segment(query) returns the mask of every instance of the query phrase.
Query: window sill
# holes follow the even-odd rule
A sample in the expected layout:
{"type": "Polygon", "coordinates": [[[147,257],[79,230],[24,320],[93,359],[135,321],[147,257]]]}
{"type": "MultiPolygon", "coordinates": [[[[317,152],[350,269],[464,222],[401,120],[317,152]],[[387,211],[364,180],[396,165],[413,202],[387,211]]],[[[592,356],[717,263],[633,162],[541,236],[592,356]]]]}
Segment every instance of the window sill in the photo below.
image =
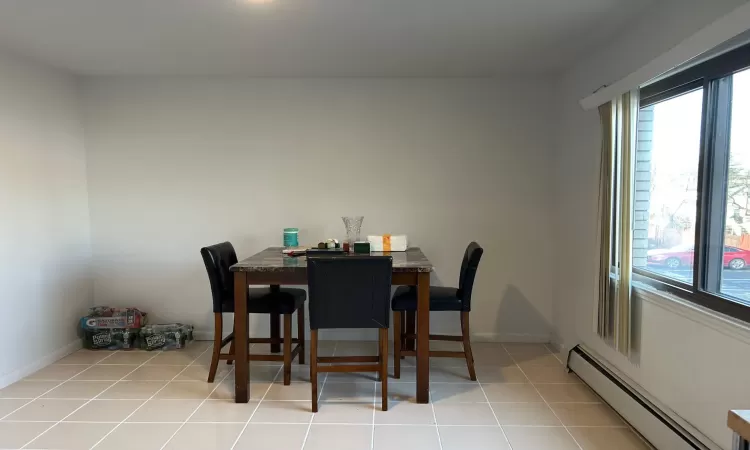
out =
{"type": "Polygon", "coordinates": [[[647,302],[663,309],[679,315],[687,319],[706,326],[729,337],[740,340],[750,345],[750,324],[701,306],[668,292],[661,291],[651,286],[641,283],[634,283],[633,287],[635,295],[647,302]]]}

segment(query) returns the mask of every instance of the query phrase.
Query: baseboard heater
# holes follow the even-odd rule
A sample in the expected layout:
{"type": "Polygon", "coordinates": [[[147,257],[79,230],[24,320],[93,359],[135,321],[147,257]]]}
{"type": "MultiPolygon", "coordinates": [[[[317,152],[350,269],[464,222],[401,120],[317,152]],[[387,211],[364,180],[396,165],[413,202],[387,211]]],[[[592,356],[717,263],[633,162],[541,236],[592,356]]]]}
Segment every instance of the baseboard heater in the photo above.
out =
{"type": "Polygon", "coordinates": [[[573,348],[568,355],[568,368],[576,374],[613,408],[656,449],[663,450],[712,450],[707,447],[690,432],[674,420],[661,409],[648,399],[642,395],[620,376],[598,361],[596,357],[579,345],[573,348]]]}

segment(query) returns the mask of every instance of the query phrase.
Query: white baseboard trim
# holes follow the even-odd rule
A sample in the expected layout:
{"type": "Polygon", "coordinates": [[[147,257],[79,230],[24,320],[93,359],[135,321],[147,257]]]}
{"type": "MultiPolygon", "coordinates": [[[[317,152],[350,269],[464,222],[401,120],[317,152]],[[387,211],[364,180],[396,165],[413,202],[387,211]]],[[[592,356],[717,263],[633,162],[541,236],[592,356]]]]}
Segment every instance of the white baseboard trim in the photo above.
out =
{"type": "Polygon", "coordinates": [[[319,339],[322,340],[349,341],[378,341],[378,331],[374,329],[351,330],[347,329],[333,329],[329,330],[319,330],[319,339]]]}
{"type": "MultiPolygon", "coordinates": [[[[319,340],[335,340],[358,341],[377,341],[377,331],[371,330],[337,330],[321,330],[319,334],[319,340]]],[[[194,331],[193,334],[195,340],[206,341],[204,340],[212,341],[214,336],[213,332],[205,331],[194,331]]],[[[309,340],[309,329],[306,334],[305,338],[309,340]]],[[[262,336],[256,336],[259,337],[269,337],[266,335],[262,336]]]]}
{"type": "Polygon", "coordinates": [[[212,341],[213,339],[213,332],[199,331],[195,331],[194,330],[193,335],[194,340],[201,341],[212,341]]]}
{"type": "Polygon", "coordinates": [[[548,334],[537,334],[515,333],[474,333],[472,336],[472,341],[479,342],[492,342],[515,343],[538,343],[543,344],[550,343],[552,337],[548,334]]]}
{"type": "MultiPolygon", "coordinates": [[[[540,343],[545,344],[551,342],[551,336],[547,334],[502,333],[474,333],[472,336],[472,341],[477,342],[494,342],[517,343],[540,343]]],[[[377,341],[377,333],[373,330],[352,330],[345,329],[341,330],[320,330],[320,340],[366,341],[377,341]]],[[[205,331],[196,331],[192,334],[196,340],[213,340],[213,332],[205,331]]],[[[310,339],[308,334],[305,339],[310,339]]]]}
{"type": "Polygon", "coordinates": [[[82,348],[82,343],[80,339],[77,339],[64,346],[26,366],[4,375],[0,379],[0,389],[14,383],[39,370],[78,350],[82,348]]]}
{"type": "Polygon", "coordinates": [[[575,373],[633,427],[657,449],[682,449],[719,450],[719,446],[712,442],[689,423],[681,418],[619,370],[592,351],[579,344],[570,354],[568,366],[575,373]]]}

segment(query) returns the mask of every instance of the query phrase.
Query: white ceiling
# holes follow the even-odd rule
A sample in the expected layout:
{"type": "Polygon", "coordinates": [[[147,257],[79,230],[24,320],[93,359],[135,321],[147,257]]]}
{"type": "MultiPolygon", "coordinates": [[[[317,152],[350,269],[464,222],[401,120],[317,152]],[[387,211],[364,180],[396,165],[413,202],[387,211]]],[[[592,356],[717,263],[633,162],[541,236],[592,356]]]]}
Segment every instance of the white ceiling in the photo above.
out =
{"type": "Polygon", "coordinates": [[[255,76],[474,76],[551,72],[565,69],[577,58],[598,47],[655,0],[278,0],[265,4],[254,4],[249,0],[0,0],[0,46],[77,73],[89,75],[162,74],[241,74],[255,76]]]}

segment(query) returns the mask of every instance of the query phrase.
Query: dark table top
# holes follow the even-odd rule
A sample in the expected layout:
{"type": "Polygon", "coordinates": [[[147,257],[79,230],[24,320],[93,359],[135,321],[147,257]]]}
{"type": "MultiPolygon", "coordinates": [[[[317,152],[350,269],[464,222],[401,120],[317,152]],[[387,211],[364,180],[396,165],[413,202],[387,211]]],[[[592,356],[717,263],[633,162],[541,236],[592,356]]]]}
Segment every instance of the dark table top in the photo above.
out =
{"type": "MultiPolygon", "coordinates": [[[[289,257],[282,254],[283,247],[270,247],[262,251],[231,266],[230,270],[234,272],[268,272],[292,270],[297,270],[301,268],[306,268],[306,256],[289,257]]],[[[430,272],[433,266],[420,249],[416,247],[412,247],[403,252],[371,252],[370,255],[390,255],[393,259],[393,266],[394,272],[430,272]]]]}

